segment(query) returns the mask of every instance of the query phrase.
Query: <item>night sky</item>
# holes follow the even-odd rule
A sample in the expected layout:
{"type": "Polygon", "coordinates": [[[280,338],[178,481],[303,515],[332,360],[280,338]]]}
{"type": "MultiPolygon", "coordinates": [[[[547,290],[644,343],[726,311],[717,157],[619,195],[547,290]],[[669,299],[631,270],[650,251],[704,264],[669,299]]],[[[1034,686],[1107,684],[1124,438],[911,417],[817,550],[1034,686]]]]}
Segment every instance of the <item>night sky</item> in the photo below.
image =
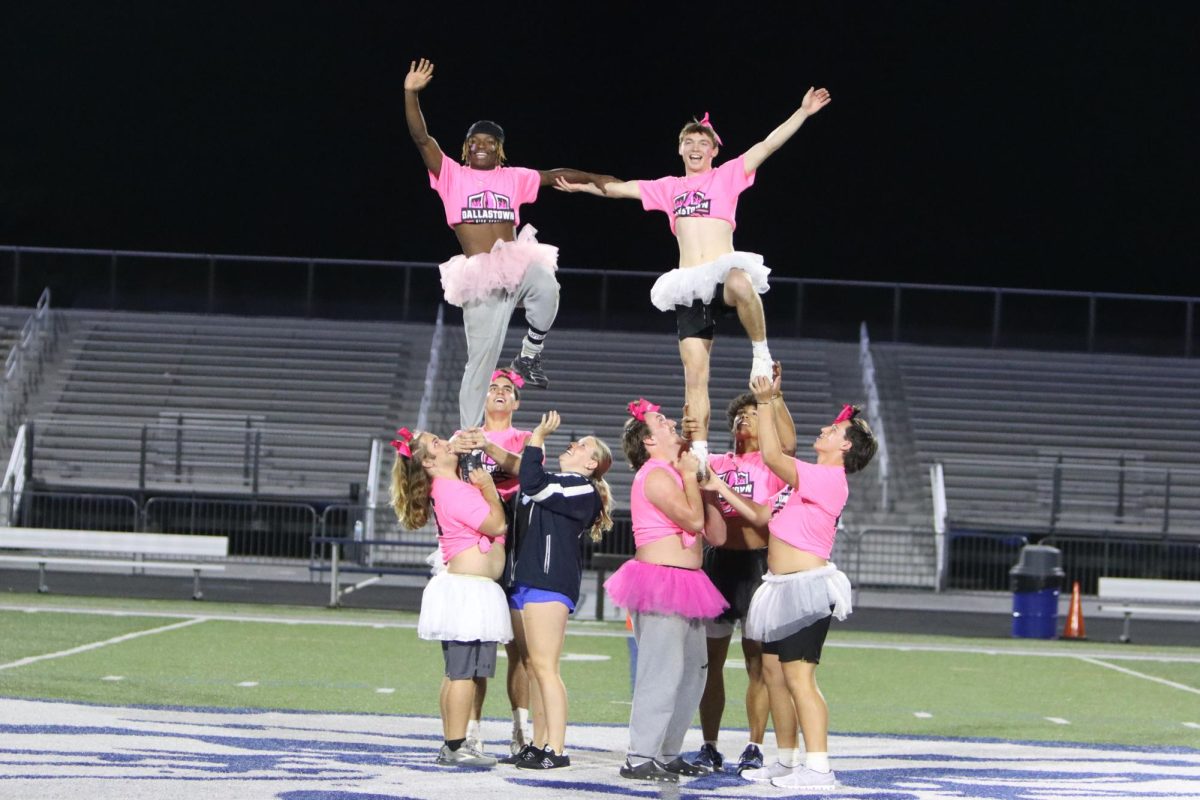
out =
{"type": "MultiPolygon", "coordinates": [[[[675,137],[685,120],[709,110],[730,159],[754,144],[796,109],[808,85],[827,86],[834,101],[767,162],[739,205],[738,247],[762,253],[781,275],[1200,295],[1200,166],[1200,4],[1154,2],[849,2],[770,5],[738,3],[421,3],[378,0],[70,3],[7,3],[0,25],[0,244],[441,261],[458,251],[404,124],[402,82],[410,60],[427,55],[438,69],[422,100],[431,132],[453,157],[470,122],[491,117],[506,127],[511,164],[540,168],[570,166],[637,179],[682,172],[675,137]]],[[[561,266],[663,270],[676,264],[665,215],[643,212],[637,203],[545,191],[521,216],[561,249],[561,266]]]]}

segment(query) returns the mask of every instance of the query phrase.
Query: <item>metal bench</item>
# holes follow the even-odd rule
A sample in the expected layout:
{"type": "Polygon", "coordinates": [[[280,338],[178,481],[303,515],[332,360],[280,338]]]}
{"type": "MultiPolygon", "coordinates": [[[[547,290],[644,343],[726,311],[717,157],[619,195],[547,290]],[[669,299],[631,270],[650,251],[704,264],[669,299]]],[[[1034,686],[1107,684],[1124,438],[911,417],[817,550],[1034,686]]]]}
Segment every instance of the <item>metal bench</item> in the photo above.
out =
{"type": "Polygon", "coordinates": [[[1120,642],[1130,642],[1130,619],[1135,614],[1158,616],[1177,616],[1200,619],[1200,581],[1195,581],[1101,577],[1098,585],[1099,611],[1124,614],[1124,621],[1120,642]]]}
{"type": "Polygon", "coordinates": [[[0,554],[0,563],[38,564],[38,593],[49,592],[46,577],[46,565],[123,567],[175,571],[189,571],[193,573],[193,598],[198,600],[203,598],[200,586],[200,572],[223,572],[225,567],[221,564],[180,561],[146,560],[146,556],[172,556],[222,558],[228,556],[228,537],[220,536],[149,533],[119,533],[92,531],[31,528],[0,527],[0,550],[22,552],[0,554]],[[107,555],[122,555],[126,558],[106,558],[107,555]]]}

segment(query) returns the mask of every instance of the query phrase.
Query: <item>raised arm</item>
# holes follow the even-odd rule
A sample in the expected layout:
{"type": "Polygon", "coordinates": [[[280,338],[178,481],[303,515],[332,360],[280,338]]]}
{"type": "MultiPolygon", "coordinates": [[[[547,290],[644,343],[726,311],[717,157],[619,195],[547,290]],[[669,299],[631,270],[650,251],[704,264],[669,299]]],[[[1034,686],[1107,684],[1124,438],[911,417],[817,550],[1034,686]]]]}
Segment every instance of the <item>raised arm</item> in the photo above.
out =
{"type": "Polygon", "coordinates": [[[770,410],[763,407],[771,405],[771,398],[778,389],[778,379],[772,381],[759,375],[750,384],[760,409],[758,416],[758,434],[760,450],[765,464],[780,478],[791,486],[796,487],[798,477],[794,459],[783,453],[778,433],[776,430],[774,413],[765,413],[770,410]]]}
{"type": "Polygon", "coordinates": [[[405,114],[409,132],[420,153],[426,168],[436,176],[440,174],[443,155],[438,143],[429,135],[419,102],[418,93],[426,87],[433,78],[434,65],[423,57],[418,61],[411,62],[409,71],[404,82],[405,114]]]}
{"type": "Polygon", "coordinates": [[[773,395],[770,407],[775,425],[775,429],[778,436],[783,454],[794,457],[796,450],[796,435],[794,421],[784,399],[781,387],[781,363],[777,361],[773,363],[772,376],[773,395]]]}
{"type": "Polygon", "coordinates": [[[561,421],[558,412],[552,410],[546,413],[529,439],[522,457],[519,479],[522,493],[543,508],[587,524],[595,515],[595,487],[583,476],[566,476],[555,473],[547,473],[542,464],[545,438],[559,427],[561,421]]]}
{"type": "Polygon", "coordinates": [[[806,119],[816,113],[831,101],[831,96],[825,88],[815,89],[811,87],[804,96],[801,106],[786,121],[771,132],[766,138],[749,149],[744,155],[744,167],[747,174],[753,173],[771,155],[790,139],[799,129],[806,119]]]}
{"type": "Polygon", "coordinates": [[[696,474],[699,462],[689,451],[685,451],[677,460],[675,467],[683,478],[683,488],[678,487],[671,476],[662,468],[652,470],[645,480],[645,493],[648,500],[683,530],[699,535],[704,529],[704,505],[696,474]]]}
{"type": "Polygon", "coordinates": [[[581,192],[618,199],[641,199],[640,189],[637,181],[621,181],[611,176],[596,176],[598,181],[573,181],[559,175],[554,181],[555,188],[567,192],[581,192]]]}

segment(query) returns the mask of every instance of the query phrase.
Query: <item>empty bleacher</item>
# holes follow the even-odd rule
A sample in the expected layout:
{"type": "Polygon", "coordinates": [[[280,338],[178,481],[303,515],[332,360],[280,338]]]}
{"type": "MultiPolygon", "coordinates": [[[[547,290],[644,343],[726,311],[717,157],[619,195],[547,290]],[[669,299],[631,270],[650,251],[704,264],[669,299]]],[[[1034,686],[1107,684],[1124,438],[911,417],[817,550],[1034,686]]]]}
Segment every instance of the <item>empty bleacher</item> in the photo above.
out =
{"type": "Polygon", "coordinates": [[[71,312],[57,378],[35,417],[35,477],[41,485],[58,487],[171,489],[184,486],[191,491],[251,490],[276,495],[345,498],[350,482],[365,482],[371,440],[386,432],[395,403],[416,402],[406,396],[411,385],[403,379],[415,357],[422,364],[428,353],[428,326],[159,314],[71,312]]]}
{"type": "Polygon", "coordinates": [[[1200,365],[1192,360],[1127,356],[889,345],[876,345],[876,352],[890,362],[899,381],[889,396],[902,395],[917,457],[922,468],[939,461],[945,465],[949,517],[960,527],[1008,528],[1030,531],[1117,531],[1148,534],[1200,532],[1200,365]]]}

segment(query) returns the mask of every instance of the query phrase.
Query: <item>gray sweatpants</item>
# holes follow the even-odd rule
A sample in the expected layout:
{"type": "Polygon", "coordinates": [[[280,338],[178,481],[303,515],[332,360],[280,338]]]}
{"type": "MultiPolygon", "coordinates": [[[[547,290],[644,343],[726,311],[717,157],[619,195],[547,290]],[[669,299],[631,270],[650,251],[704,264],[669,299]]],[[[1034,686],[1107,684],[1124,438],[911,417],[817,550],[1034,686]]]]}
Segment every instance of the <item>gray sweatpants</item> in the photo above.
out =
{"type": "Polygon", "coordinates": [[[556,317],[559,304],[559,285],[553,273],[541,264],[530,264],[522,282],[514,292],[495,291],[485,299],[470,302],[462,307],[468,355],[460,388],[460,429],[481,425],[488,387],[503,347],[509,322],[515,308],[523,306],[528,325],[542,331],[549,331],[556,317]]]}
{"type": "Polygon", "coordinates": [[[634,767],[652,758],[667,764],[680,754],[685,735],[698,708],[706,682],[708,666],[706,634],[703,620],[670,615],[633,612],[634,639],[638,646],[636,680],[629,729],[629,761],[634,767]]]}

